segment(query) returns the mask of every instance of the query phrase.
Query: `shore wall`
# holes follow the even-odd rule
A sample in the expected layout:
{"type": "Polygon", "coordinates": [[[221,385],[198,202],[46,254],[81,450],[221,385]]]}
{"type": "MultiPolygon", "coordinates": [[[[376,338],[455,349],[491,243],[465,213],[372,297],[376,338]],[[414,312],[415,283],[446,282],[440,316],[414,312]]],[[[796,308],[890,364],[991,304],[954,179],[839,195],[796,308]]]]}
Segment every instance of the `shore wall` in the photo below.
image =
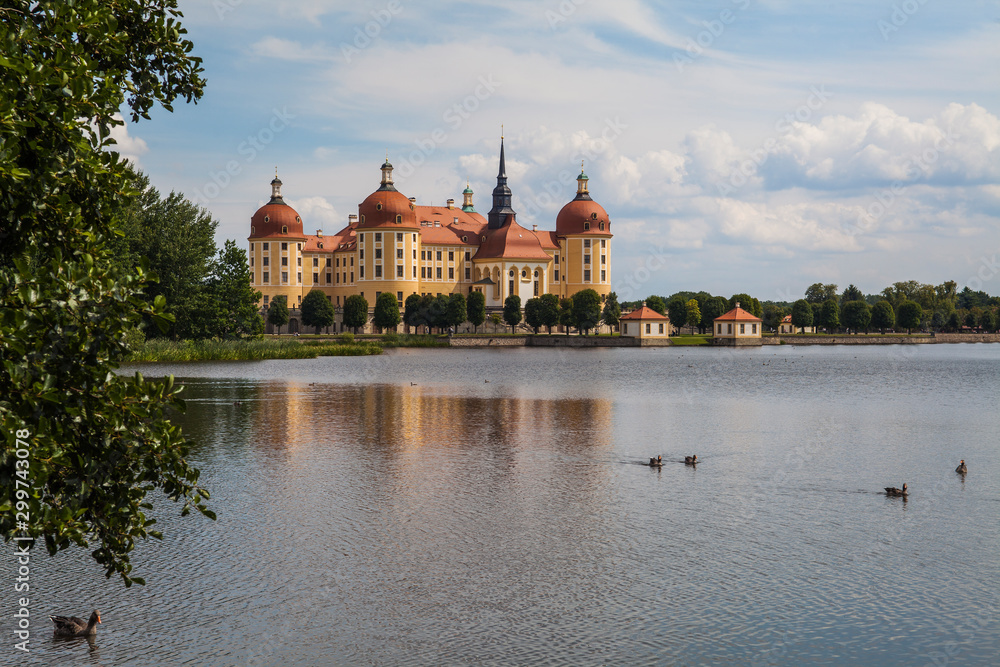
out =
{"type": "Polygon", "coordinates": [[[791,336],[776,336],[780,344],[797,345],[886,345],[931,344],[946,341],[941,341],[929,336],[834,336],[821,336],[793,335],[791,336]]]}
{"type": "Polygon", "coordinates": [[[450,347],[522,347],[527,345],[528,336],[500,336],[498,337],[451,337],[448,339],[450,347]]]}
{"type": "MultiPolygon", "coordinates": [[[[1000,343],[1000,334],[939,334],[932,336],[921,335],[907,336],[903,335],[897,336],[819,336],[799,335],[771,336],[755,339],[717,339],[713,341],[713,346],[742,347],[752,347],[764,345],[900,345],[927,344],[988,343],[1000,343]]],[[[567,336],[540,336],[521,335],[511,336],[451,337],[448,342],[451,347],[559,347],[582,348],[607,347],[664,347],[673,345],[669,339],[642,339],[629,337],[567,336]]]]}

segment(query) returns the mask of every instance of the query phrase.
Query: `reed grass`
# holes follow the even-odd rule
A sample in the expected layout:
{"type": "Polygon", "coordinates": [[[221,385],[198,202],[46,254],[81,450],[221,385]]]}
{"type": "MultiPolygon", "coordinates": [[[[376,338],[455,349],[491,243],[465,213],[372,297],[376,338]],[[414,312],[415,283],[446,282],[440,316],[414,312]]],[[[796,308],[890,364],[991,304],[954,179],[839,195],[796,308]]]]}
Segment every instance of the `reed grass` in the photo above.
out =
{"type": "Polygon", "coordinates": [[[154,338],[139,345],[125,361],[130,363],[203,361],[222,361],[315,358],[319,356],[361,356],[382,354],[382,347],[375,343],[365,341],[348,343],[320,341],[275,340],[265,339],[232,341],[214,340],[198,340],[174,341],[154,338]]]}

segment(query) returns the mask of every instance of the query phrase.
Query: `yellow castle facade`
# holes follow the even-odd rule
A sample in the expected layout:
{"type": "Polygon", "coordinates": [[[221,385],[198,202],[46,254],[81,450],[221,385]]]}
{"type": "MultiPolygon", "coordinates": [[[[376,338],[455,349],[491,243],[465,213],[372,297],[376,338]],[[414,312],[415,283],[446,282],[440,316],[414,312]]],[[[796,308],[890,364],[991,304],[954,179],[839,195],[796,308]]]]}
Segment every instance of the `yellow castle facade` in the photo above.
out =
{"type": "Polygon", "coordinates": [[[248,254],[254,288],[261,292],[263,309],[278,295],[286,296],[288,307],[295,310],[310,291],[320,289],[338,310],[350,295],[361,294],[372,308],[381,292],[394,293],[401,308],[408,295],[484,292],[488,309],[501,309],[508,295],[517,294],[523,304],[530,298],[551,292],[563,299],[585,289],[595,289],[604,301],[611,288],[611,224],[607,211],[590,197],[586,173],[579,174],[577,195],[560,210],[553,231],[526,228],[517,223],[505,172],[504,146],[501,141],[498,176],[491,209],[485,217],[475,210],[472,189],[466,187],[460,208],[450,198],[444,206],[421,205],[395,189],[389,160],[382,165],[381,185],[360,203],[357,215],[350,215],[346,226],[335,234],[304,234],[305,221],[284,201],[279,178],[273,179],[271,199],[251,216],[248,254]]]}

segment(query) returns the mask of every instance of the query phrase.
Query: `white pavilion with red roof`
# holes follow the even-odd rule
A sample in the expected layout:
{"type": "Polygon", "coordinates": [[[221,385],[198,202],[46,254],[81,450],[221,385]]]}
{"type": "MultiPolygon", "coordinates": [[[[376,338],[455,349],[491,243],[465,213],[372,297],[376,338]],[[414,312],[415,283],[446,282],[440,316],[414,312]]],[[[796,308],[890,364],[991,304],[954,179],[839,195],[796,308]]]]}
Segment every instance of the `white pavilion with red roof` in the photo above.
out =
{"type": "Polygon", "coordinates": [[[741,346],[762,344],[762,320],[751,313],[741,308],[740,303],[736,302],[735,308],[720,316],[713,321],[713,342],[717,345],[741,346]]]}

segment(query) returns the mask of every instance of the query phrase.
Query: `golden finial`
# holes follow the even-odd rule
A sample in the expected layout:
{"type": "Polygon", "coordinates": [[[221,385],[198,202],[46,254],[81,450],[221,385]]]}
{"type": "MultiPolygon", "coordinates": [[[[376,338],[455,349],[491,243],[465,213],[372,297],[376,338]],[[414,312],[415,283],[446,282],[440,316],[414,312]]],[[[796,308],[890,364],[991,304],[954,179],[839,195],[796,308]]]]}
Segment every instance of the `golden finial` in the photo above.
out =
{"type": "Polygon", "coordinates": [[[503,123],[501,126],[501,139],[505,138],[504,137],[504,134],[503,123]]]}
{"type": "Polygon", "coordinates": [[[277,180],[278,176],[278,168],[279,167],[275,166],[275,177],[277,180]]]}
{"type": "Polygon", "coordinates": [[[581,160],[581,172],[585,171],[584,170],[584,160],[581,160]]]}

